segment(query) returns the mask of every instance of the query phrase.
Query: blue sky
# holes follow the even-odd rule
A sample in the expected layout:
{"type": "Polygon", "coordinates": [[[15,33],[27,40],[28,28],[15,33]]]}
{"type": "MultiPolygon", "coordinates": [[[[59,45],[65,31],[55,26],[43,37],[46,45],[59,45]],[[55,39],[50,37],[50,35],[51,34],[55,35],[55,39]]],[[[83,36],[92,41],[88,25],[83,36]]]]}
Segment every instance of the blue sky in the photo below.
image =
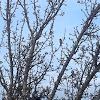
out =
{"type": "MultiPolygon", "coordinates": [[[[84,5],[80,4],[77,3],[77,0],[66,0],[66,2],[67,6],[63,6],[62,9],[63,12],[64,10],[65,14],[65,15],[61,17],[59,16],[57,16],[55,22],[54,27],[55,41],[54,39],[55,46],[58,46],[59,42],[59,38],[63,38],[65,29],[66,29],[66,38],[65,42],[67,43],[68,42],[69,34],[69,33],[73,33],[74,29],[74,27],[78,26],[79,32],[81,29],[82,18],[83,19],[85,20],[86,19],[82,11],[80,10],[83,9],[84,9],[84,5]]],[[[2,31],[3,26],[5,23],[2,19],[0,14],[0,33],[1,33],[3,32],[2,31]]],[[[1,49],[0,52],[2,55],[1,59],[0,60],[4,59],[3,58],[3,54],[5,53],[5,50],[3,49],[1,49]]],[[[44,4],[43,0],[40,0],[40,3],[44,5],[44,4]]],[[[19,18],[21,17],[20,14],[20,12],[17,14],[19,18]]],[[[25,36],[27,32],[28,32],[26,28],[25,31],[26,33],[24,34],[25,36]]],[[[100,21],[100,19],[98,19],[97,22],[98,24],[100,21]]],[[[1,35],[2,34],[0,34],[0,39],[1,37],[1,35]]],[[[44,9],[43,7],[42,11],[44,9]]],[[[2,7],[4,6],[3,4],[2,7]]],[[[70,46],[70,43],[69,44],[70,46]]]]}

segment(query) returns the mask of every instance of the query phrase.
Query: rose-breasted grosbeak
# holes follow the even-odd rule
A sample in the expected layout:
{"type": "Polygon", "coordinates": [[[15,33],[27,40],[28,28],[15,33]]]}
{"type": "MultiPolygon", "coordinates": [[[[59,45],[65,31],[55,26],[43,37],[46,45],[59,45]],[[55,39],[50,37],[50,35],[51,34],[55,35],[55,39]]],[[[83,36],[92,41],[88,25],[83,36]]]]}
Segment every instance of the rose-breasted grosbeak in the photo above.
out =
{"type": "Polygon", "coordinates": [[[62,39],[59,39],[60,45],[61,47],[62,45],[62,39]]]}

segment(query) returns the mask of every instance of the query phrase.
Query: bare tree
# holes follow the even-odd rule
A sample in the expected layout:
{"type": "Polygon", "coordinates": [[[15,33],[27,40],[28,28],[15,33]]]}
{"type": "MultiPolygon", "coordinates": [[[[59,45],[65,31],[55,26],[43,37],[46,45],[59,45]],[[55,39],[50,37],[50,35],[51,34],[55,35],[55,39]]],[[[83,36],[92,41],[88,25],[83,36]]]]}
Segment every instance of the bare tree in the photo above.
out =
{"type": "Polygon", "coordinates": [[[85,0],[84,2],[78,1],[77,3],[85,5],[86,9],[85,11],[82,11],[86,17],[86,20],[83,20],[81,30],[79,33],[78,27],[76,27],[74,33],[70,35],[69,41],[73,43],[71,47],[68,47],[68,42],[64,46],[66,37],[64,34],[64,38],[60,40],[59,46],[55,47],[53,40],[55,34],[53,30],[55,21],[57,15],[63,16],[64,13],[61,11],[61,7],[65,5],[65,0],[52,0],[42,1],[46,4],[44,8],[39,0],[28,1],[26,0],[18,0],[14,1],[10,0],[6,0],[5,6],[7,8],[3,10],[2,6],[3,0],[1,3],[0,9],[2,18],[5,23],[4,28],[0,30],[2,30],[2,37],[0,46],[2,51],[3,48],[6,52],[4,55],[4,60],[7,64],[2,65],[0,68],[0,82],[2,87],[4,88],[2,100],[39,100],[44,99],[48,100],[59,99],[66,100],[64,99],[71,100],[80,100],[83,98],[95,99],[99,100],[100,98],[99,93],[100,95],[99,85],[96,84],[96,79],[98,78],[97,73],[100,69],[100,36],[98,33],[100,30],[99,26],[94,22],[99,18],[100,10],[100,3],[97,2],[97,0],[93,3],[93,2],[89,0],[85,0]],[[65,97],[61,98],[55,96],[56,92],[63,92],[65,97]],[[87,93],[92,86],[94,86],[95,93],[87,93]],[[56,82],[54,76],[52,77],[50,76],[52,72],[56,74],[57,78],[56,82]],[[49,83],[46,87],[43,82],[48,80],[49,76],[49,83]],[[59,50],[60,52],[58,59],[56,56],[59,50]],[[70,63],[74,63],[71,66],[70,63]],[[76,68],[72,67],[76,65],[76,68]],[[91,83],[92,80],[95,83],[91,83]],[[54,64],[57,63],[57,66],[54,64]],[[88,9],[91,8],[91,12],[90,9],[88,9]]]}

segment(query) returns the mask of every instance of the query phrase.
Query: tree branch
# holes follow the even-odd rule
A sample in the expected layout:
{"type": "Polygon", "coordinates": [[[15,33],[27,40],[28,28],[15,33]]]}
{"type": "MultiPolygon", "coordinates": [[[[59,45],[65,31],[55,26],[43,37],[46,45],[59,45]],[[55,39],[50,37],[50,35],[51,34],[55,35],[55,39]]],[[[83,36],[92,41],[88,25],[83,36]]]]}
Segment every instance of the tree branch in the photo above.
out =
{"type": "Polygon", "coordinates": [[[13,83],[13,63],[12,59],[11,46],[11,42],[10,38],[11,32],[10,28],[11,22],[11,17],[10,8],[10,4],[9,0],[7,0],[6,16],[7,26],[8,40],[8,49],[9,53],[10,65],[10,74],[11,72],[10,81],[10,90],[11,94],[9,95],[12,95],[12,91],[13,83]]]}
{"type": "Polygon", "coordinates": [[[0,67],[0,82],[2,86],[3,86],[6,91],[7,93],[8,91],[7,84],[6,84],[3,73],[2,72],[2,71],[0,67]]]}
{"type": "Polygon", "coordinates": [[[81,100],[84,90],[86,89],[89,84],[89,83],[92,79],[94,75],[95,77],[95,75],[100,69],[100,62],[97,66],[96,68],[95,66],[95,68],[90,75],[91,76],[87,76],[86,80],[83,84],[81,89],[80,87],[80,90],[79,90],[75,99],[76,100],[81,100]]]}
{"type": "MultiPolygon", "coordinates": [[[[74,54],[76,50],[81,39],[84,34],[85,31],[86,33],[86,31],[90,25],[93,19],[99,11],[100,9],[100,4],[98,4],[98,6],[93,10],[92,10],[90,15],[87,19],[80,34],[78,37],[76,42],[71,52],[64,65],[61,71],[58,76],[57,81],[55,82],[53,90],[50,96],[50,99],[48,100],[52,100],[55,94],[60,82],[63,75],[69,63],[72,58],[72,57],[74,54]]],[[[79,99],[78,98],[78,100],[79,100],[79,99]]]]}

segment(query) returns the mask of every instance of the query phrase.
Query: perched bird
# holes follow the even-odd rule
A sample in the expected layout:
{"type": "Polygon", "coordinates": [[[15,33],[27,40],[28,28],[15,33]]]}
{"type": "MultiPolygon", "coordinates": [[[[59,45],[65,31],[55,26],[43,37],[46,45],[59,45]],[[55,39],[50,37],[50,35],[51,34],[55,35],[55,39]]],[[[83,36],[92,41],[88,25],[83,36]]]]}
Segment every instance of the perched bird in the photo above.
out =
{"type": "Polygon", "coordinates": [[[62,45],[62,39],[59,39],[60,45],[61,47],[62,45]]]}

